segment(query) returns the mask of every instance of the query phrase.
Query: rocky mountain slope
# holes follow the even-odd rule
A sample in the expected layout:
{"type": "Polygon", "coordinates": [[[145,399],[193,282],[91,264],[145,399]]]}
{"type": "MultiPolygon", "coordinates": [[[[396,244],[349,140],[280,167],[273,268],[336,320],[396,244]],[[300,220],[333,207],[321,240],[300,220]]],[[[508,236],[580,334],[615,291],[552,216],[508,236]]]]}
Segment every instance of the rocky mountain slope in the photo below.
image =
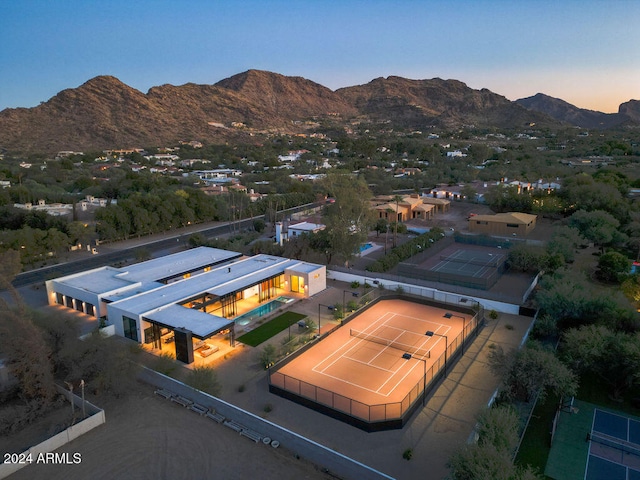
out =
{"type": "MultiPolygon", "coordinates": [[[[31,108],[6,109],[0,112],[0,148],[11,151],[52,153],[61,150],[82,150],[149,146],[173,144],[180,140],[221,141],[249,140],[252,133],[263,131],[296,133],[302,129],[304,120],[330,115],[337,121],[348,122],[355,118],[387,123],[404,128],[427,129],[433,126],[448,128],[472,124],[481,128],[518,128],[533,123],[549,126],[560,125],[557,118],[509,100],[488,90],[475,90],[456,80],[411,80],[399,77],[378,78],[366,84],[333,91],[319,84],[300,77],[289,77],[265,71],[249,70],[211,85],[186,84],[181,86],[165,85],[151,88],[146,94],[130,87],[111,76],[98,76],[78,87],[65,90],[38,106],[31,108]]],[[[637,100],[624,105],[625,118],[640,122],[640,111],[637,100]]]]}
{"type": "Polygon", "coordinates": [[[481,127],[518,128],[531,123],[557,123],[546,116],[527,110],[503,97],[486,89],[478,90],[471,89],[461,82],[454,80],[433,79],[429,80],[412,80],[393,76],[386,78],[378,78],[365,85],[344,88],[336,91],[353,105],[361,112],[379,120],[387,119],[394,123],[409,127],[420,128],[431,125],[451,127],[471,124],[481,127]]]}
{"type": "Polygon", "coordinates": [[[593,129],[603,129],[612,128],[628,124],[635,124],[640,123],[640,101],[634,100],[624,103],[620,105],[619,112],[611,114],[585,109],[579,108],[569,103],[557,98],[552,97],[539,93],[533,96],[517,100],[515,102],[528,109],[546,114],[562,122],[568,123],[579,127],[593,129]]]}

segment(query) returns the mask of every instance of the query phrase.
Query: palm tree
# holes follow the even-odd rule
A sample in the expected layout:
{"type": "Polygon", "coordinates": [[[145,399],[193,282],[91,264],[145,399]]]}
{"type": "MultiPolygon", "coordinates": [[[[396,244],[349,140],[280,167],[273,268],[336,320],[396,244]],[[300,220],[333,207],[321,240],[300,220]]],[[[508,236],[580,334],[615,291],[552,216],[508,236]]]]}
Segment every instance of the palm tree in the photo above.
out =
{"type": "Polygon", "coordinates": [[[403,201],[403,197],[400,195],[394,195],[393,200],[394,200],[396,205],[395,216],[395,223],[394,232],[393,243],[393,247],[396,247],[397,243],[397,233],[399,218],[399,203],[403,201]]]}

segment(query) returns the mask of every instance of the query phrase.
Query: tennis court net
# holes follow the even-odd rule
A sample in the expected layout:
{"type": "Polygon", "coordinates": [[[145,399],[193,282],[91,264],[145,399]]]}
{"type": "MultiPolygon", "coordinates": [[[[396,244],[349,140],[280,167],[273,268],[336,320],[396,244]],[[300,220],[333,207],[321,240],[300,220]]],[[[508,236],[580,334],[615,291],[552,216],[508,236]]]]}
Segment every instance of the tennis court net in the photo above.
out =
{"type": "Polygon", "coordinates": [[[602,445],[622,451],[622,452],[640,457],[640,449],[636,447],[621,439],[613,439],[613,438],[600,433],[593,432],[590,437],[591,441],[602,445]]]}
{"type": "Polygon", "coordinates": [[[352,329],[350,329],[350,335],[354,337],[389,347],[408,353],[426,358],[430,358],[430,351],[408,344],[370,334],[352,329]]]}
{"type": "Polygon", "coordinates": [[[485,266],[498,267],[502,261],[503,256],[499,256],[495,258],[490,258],[486,259],[475,257],[471,257],[467,258],[463,257],[454,257],[445,255],[441,255],[439,259],[451,262],[468,264],[481,266],[485,266]]]}

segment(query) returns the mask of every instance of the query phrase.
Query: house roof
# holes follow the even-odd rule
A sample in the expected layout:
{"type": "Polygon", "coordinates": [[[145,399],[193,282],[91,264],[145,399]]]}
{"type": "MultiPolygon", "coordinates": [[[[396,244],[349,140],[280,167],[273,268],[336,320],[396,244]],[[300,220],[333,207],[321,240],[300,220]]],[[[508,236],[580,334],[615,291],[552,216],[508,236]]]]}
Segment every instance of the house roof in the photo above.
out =
{"type": "Polygon", "coordinates": [[[538,217],[535,215],[517,212],[509,212],[505,213],[500,213],[493,215],[476,215],[469,220],[476,221],[488,221],[496,223],[510,223],[527,225],[536,219],[538,217]]]}
{"type": "Polygon", "coordinates": [[[448,205],[452,202],[451,201],[446,199],[442,199],[430,197],[423,197],[422,201],[423,201],[424,204],[439,205],[448,205]]]}
{"type": "Polygon", "coordinates": [[[313,232],[317,230],[321,230],[325,228],[325,224],[320,224],[308,222],[303,222],[287,226],[289,230],[295,230],[309,232],[313,232]]]}

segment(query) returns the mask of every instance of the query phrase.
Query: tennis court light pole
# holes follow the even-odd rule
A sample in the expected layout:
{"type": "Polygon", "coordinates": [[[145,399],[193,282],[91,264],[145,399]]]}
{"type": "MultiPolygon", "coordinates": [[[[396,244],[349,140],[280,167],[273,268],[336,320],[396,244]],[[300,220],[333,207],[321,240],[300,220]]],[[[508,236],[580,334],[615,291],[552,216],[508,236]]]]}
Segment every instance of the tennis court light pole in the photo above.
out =
{"type": "Polygon", "coordinates": [[[461,318],[463,321],[462,339],[462,343],[461,347],[462,355],[464,355],[464,351],[465,335],[466,319],[465,317],[460,315],[456,315],[450,312],[446,312],[443,316],[445,318],[449,319],[453,317],[461,318]]]}
{"type": "Polygon", "coordinates": [[[321,307],[323,306],[327,308],[328,310],[333,311],[335,307],[319,303],[318,306],[318,335],[322,334],[321,333],[321,307]]]}
{"type": "Polygon", "coordinates": [[[343,290],[343,300],[342,304],[343,308],[343,319],[346,315],[346,311],[345,294],[347,293],[351,293],[352,297],[356,298],[359,296],[359,292],[354,292],[350,290],[343,290]]]}
{"type": "Polygon", "coordinates": [[[445,335],[439,334],[432,331],[427,331],[424,335],[431,337],[435,335],[441,337],[445,338],[445,357],[444,374],[445,378],[447,375],[447,359],[448,353],[447,355],[448,347],[448,337],[445,335]]]}
{"type": "MultiPolygon", "coordinates": [[[[423,408],[426,404],[426,360],[421,358],[415,357],[415,359],[420,361],[423,362],[423,371],[424,369],[423,376],[423,408]]],[[[411,353],[404,353],[401,358],[408,360],[414,358],[411,353]]]]}

